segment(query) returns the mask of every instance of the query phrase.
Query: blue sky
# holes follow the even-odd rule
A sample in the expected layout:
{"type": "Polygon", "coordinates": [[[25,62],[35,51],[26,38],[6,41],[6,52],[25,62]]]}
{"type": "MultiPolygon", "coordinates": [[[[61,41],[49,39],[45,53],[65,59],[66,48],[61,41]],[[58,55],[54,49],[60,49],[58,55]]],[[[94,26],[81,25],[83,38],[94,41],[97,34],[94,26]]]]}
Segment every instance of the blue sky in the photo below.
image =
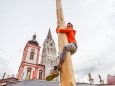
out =
{"type": "MultiPolygon", "coordinates": [[[[88,82],[88,73],[90,72],[96,83],[100,83],[99,82],[98,74],[99,76],[99,73],[106,82],[107,74],[115,75],[115,67],[114,65],[115,61],[114,56],[115,58],[115,0],[63,0],[62,2],[64,14],[65,21],[66,23],[71,22],[74,26],[74,27],[77,32],[76,37],[78,45],[78,49],[77,53],[72,56],[72,58],[74,69],[76,81],[84,82],[88,82]]],[[[49,28],[51,29],[52,35],[57,47],[58,43],[57,39],[57,35],[55,32],[55,28],[57,27],[56,14],[56,9],[55,0],[0,0],[0,78],[2,78],[4,71],[8,75],[17,74],[18,70],[22,57],[24,47],[27,42],[27,41],[31,39],[33,34],[36,33],[37,37],[37,41],[38,41],[41,47],[47,35],[49,28]]],[[[41,50],[42,52],[42,47],[41,50]]]]}

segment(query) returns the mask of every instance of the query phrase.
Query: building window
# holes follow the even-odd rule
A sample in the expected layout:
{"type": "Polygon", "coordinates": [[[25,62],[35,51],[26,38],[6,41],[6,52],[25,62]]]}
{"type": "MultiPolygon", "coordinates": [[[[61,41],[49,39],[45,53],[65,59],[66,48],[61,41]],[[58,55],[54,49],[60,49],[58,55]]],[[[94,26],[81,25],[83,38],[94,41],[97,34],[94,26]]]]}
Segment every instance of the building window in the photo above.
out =
{"type": "Polygon", "coordinates": [[[52,43],[49,45],[52,46],[52,43]]]}
{"type": "Polygon", "coordinates": [[[34,59],[35,49],[31,49],[30,56],[30,60],[33,60],[34,59]]]}
{"type": "Polygon", "coordinates": [[[24,72],[21,77],[21,80],[23,80],[24,72]]]}
{"type": "Polygon", "coordinates": [[[43,72],[42,70],[39,70],[39,79],[42,80],[42,76],[43,72]]]}
{"type": "Polygon", "coordinates": [[[51,59],[51,66],[53,66],[53,61],[51,59]]]}
{"type": "Polygon", "coordinates": [[[56,65],[57,61],[55,60],[54,59],[53,65],[56,65]]]}
{"type": "Polygon", "coordinates": [[[47,58],[47,65],[50,65],[50,60],[51,59],[47,58]]]}
{"type": "Polygon", "coordinates": [[[32,78],[30,78],[31,76],[31,72],[32,68],[28,67],[30,68],[27,68],[27,74],[26,79],[28,80],[32,78]]]}

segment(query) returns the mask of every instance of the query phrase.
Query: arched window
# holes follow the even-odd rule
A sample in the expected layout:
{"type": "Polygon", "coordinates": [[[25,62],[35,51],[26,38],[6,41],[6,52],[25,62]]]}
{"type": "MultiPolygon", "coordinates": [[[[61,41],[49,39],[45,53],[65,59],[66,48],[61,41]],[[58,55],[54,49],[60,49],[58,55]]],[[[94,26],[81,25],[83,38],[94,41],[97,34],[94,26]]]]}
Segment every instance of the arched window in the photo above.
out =
{"type": "Polygon", "coordinates": [[[53,61],[51,59],[51,66],[53,66],[53,61]]]}
{"type": "Polygon", "coordinates": [[[26,79],[28,80],[32,78],[30,78],[31,76],[31,72],[32,68],[30,67],[28,68],[27,69],[27,74],[26,79]]]}
{"type": "Polygon", "coordinates": [[[42,80],[43,71],[41,70],[39,70],[39,79],[42,80]]]}
{"type": "Polygon", "coordinates": [[[52,46],[52,43],[49,45],[52,46]]]}

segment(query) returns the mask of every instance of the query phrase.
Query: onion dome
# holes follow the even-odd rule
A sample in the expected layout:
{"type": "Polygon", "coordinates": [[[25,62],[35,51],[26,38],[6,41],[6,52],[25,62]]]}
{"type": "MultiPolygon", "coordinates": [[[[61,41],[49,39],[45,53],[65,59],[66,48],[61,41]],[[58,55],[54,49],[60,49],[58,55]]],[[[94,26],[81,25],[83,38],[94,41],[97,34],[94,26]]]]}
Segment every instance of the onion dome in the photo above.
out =
{"type": "Polygon", "coordinates": [[[31,41],[30,39],[28,42],[28,43],[33,44],[38,46],[39,44],[36,40],[36,34],[34,34],[31,41]]]}

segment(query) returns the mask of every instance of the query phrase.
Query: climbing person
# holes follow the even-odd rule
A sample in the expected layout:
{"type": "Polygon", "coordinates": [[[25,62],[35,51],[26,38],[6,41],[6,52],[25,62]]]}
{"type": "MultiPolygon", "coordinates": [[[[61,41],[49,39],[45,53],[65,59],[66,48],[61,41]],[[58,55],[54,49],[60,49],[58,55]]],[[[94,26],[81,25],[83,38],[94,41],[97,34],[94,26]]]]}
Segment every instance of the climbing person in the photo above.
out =
{"type": "Polygon", "coordinates": [[[52,80],[59,75],[59,71],[61,71],[61,68],[64,61],[66,57],[66,54],[69,50],[72,56],[77,50],[77,43],[75,37],[76,32],[73,28],[73,25],[70,23],[68,23],[65,29],[60,29],[59,26],[57,27],[56,32],[59,33],[66,33],[68,41],[68,43],[64,45],[64,46],[61,53],[59,55],[59,62],[57,66],[54,66],[54,69],[51,70],[50,75],[47,76],[46,79],[48,81],[52,80]]]}

